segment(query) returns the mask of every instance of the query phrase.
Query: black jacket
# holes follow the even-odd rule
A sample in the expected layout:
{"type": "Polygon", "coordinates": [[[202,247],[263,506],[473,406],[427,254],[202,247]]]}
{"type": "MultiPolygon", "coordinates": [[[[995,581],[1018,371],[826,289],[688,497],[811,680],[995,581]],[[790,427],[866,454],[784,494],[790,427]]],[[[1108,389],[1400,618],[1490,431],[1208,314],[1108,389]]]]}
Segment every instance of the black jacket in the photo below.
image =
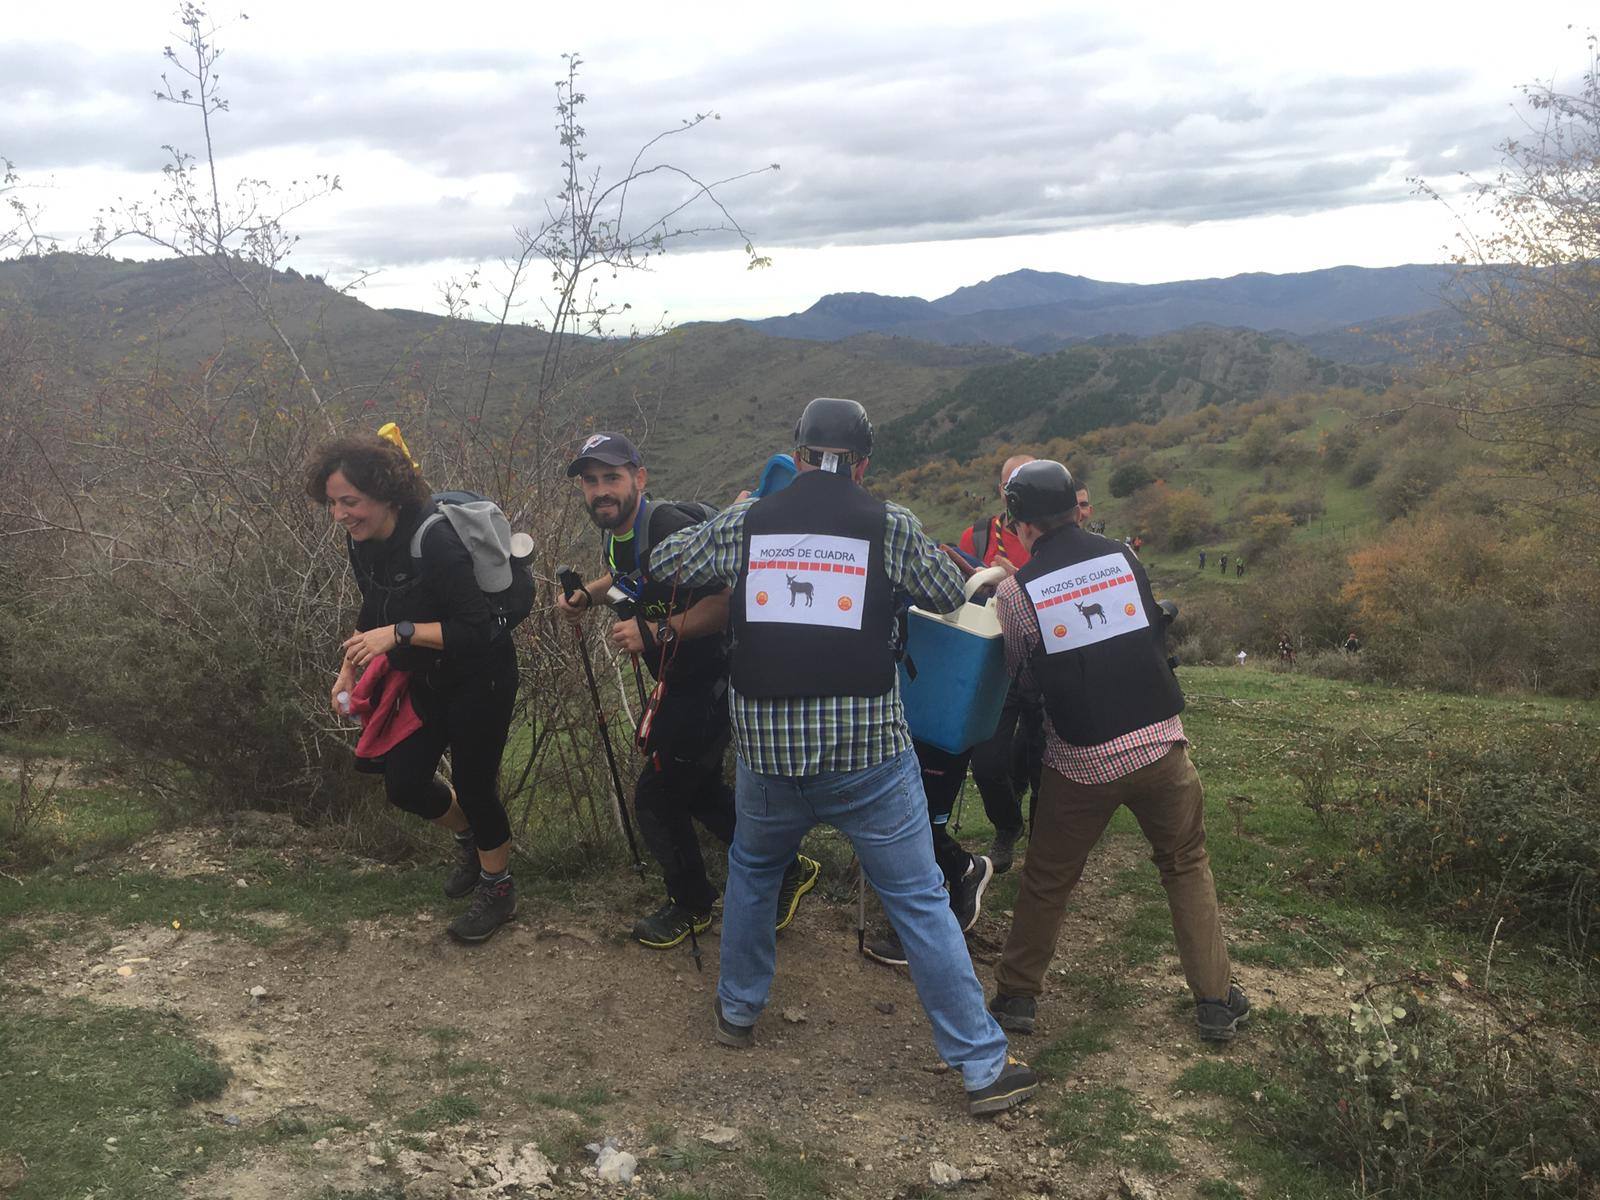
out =
{"type": "Polygon", "coordinates": [[[349,543],[348,552],[363,601],[355,628],[362,632],[408,619],[416,623],[441,622],[445,649],[440,651],[418,647],[396,647],[389,657],[395,668],[424,673],[434,682],[446,682],[479,672],[499,640],[509,645],[509,638],[496,639],[497,624],[474,575],[470,554],[448,521],[436,521],[423,536],[420,573],[410,554],[410,541],[427,510],[402,512],[389,539],[349,543]]]}

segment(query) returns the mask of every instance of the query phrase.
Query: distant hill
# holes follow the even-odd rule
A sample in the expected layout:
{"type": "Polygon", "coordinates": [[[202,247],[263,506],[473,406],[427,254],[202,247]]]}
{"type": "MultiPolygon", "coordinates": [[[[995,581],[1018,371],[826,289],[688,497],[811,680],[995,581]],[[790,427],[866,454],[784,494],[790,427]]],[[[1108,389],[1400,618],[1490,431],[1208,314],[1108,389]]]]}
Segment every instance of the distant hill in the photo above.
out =
{"type": "MultiPolygon", "coordinates": [[[[1204,324],[1297,335],[1325,333],[1358,324],[1437,310],[1458,269],[1447,265],[1414,265],[1389,268],[1340,267],[1295,274],[1256,274],[1148,285],[1109,283],[1066,274],[1022,270],[958,290],[933,301],[858,293],[825,296],[804,313],[747,322],[748,326],[774,336],[833,341],[864,332],[891,332],[897,336],[945,344],[990,343],[1038,353],[1111,333],[1147,337],[1204,324]]],[[[1371,357],[1375,345],[1361,341],[1360,355],[1371,357]]]]}
{"type": "Polygon", "coordinates": [[[1388,381],[1387,371],[1332,363],[1282,339],[1243,330],[1197,328],[1145,340],[1113,338],[1046,355],[977,368],[913,412],[882,425],[877,458],[886,470],[899,471],[944,455],[962,460],[1003,446],[1032,444],[1135,421],[1149,421],[1212,404],[1230,406],[1275,395],[1333,387],[1378,389],[1388,381]]]}

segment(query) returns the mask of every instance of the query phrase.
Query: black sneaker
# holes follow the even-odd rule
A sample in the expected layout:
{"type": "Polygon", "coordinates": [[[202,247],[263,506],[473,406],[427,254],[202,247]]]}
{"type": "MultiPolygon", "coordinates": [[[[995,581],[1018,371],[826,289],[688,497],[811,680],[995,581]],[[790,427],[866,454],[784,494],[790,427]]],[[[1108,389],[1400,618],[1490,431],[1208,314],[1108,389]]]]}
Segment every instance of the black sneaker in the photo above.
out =
{"type": "Polygon", "coordinates": [[[467,911],[450,923],[446,931],[459,942],[474,943],[485,941],[502,925],[510,921],[516,914],[517,905],[514,881],[508,874],[504,879],[492,882],[480,878],[473,900],[467,911]]]}
{"type": "Polygon", "coordinates": [[[993,874],[1004,874],[1013,866],[1015,844],[1023,831],[1019,828],[1014,830],[997,830],[987,856],[991,861],[993,874]]]}
{"type": "Polygon", "coordinates": [[[715,1038],[718,1043],[731,1048],[741,1049],[748,1048],[753,1044],[753,1026],[737,1025],[728,1020],[724,1015],[719,997],[715,1002],[716,1026],[715,1038]]]}
{"type": "Polygon", "coordinates": [[[779,895],[777,913],[776,930],[781,931],[791,924],[797,911],[800,899],[816,885],[820,872],[820,863],[800,853],[785,872],[779,895]]]}
{"type": "Polygon", "coordinates": [[[458,862],[447,876],[443,884],[443,892],[449,899],[460,899],[474,890],[481,877],[481,865],[475,841],[471,836],[464,840],[457,837],[458,862]]]}
{"type": "Polygon", "coordinates": [[[1008,1054],[1006,1064],[994,1082],[982,1089],[967,1091],[968,1114],[975,1116],[993,1115],[1013,1107],[1027,1100],[1036,1090],[1038,1079],[1035,1071],[1026,1064],[1008,1054]]]}
{"type": "Polygon", "coordinates": [[[698,914],[670,900],[653,913],[637,920],[631,936],[642,945],[653,948],[664,949],[676,946],[686,939],[691,931],[697,935],[705,931],[711,924],[711,913],[698,914]]]}
{"type": "Polygon", "coordinates": [[[1196,1019],[1201,1039],[1205,1041],[1228,1042],[1234,1039],[1239,1026],[1247,1021],[1250,1013],[1250,1004],[1247,997],[1237,985],[1231,983],[1225,1000],[1201,1000],[1196,1003],[1196,1019]]]}
{"type": "Polygon", "coordinates": [[[950,904],[963,933],[969,931],[975,923],[981,909],[982,896],[996,871],[991,859],[986,856],[973,856],[967,872],[950,890],[950,904]]]}
{"type": "Polygon", "coordinates": [[[1012,995],[997,993],[988,1005],[988,1009],[1002,1029],[1012,1033],[1034,1034],[1036,1023],[1036,999],[1030,996],[1012,995]]]}
{"type": "Polygon", "coordinates": [[[889,927],[865,941],[862,951],[866,956],[878,962],[893,966],[907,966],[908,962],[901,940],[893,928],[889,927]]]}

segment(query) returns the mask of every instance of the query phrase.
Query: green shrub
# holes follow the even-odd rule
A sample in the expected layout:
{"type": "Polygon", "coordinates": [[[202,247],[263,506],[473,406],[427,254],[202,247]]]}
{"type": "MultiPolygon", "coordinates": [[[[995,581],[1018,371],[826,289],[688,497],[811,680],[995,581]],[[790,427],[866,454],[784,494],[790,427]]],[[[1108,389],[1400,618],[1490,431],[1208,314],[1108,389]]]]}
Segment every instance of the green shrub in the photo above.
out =
{"type": "Polygon", "coordinates": [[[1527,932],[1593,963],[1600,911],[1600,811],[1593,800],[1600,788],[1600,765],[1591,752],[1526,749],[1519,754],[1509,750],[1456,750],[1432,752],[1393,776],[1373,792],[1363,856],[1377,874],[1376,884],[1385,892],[1430,904],[1443,916],[1479,926],[1486,934],[1503,921],[1503,933],[1527,932]]]}
{"type": "Polygon", "coordinates": [[[1285,1086],[1272,1104],[1250,1109],[1251,1118],[1264,1137],[1362,1182],[1362,1195],[1404,1198],[1459,1196],[1585,1197],[1600,1179],[1600,1125],[1591,1081],[1541,1041],[1510,1034],[1468,1033],[1445,1014],[1423,1006],[1412,990],[1370,987],[1344,1018],[1308,1017],[1279,1034],[1285,1086]]]}
{"type": "Polygon", "coordinates": [[[1113,471],[1108,481],[1108,488],[1113,498],[1126,498],[1153,483],[1156,478],[1140,463],[1135,462],[1126,464],[1113,471]]]}

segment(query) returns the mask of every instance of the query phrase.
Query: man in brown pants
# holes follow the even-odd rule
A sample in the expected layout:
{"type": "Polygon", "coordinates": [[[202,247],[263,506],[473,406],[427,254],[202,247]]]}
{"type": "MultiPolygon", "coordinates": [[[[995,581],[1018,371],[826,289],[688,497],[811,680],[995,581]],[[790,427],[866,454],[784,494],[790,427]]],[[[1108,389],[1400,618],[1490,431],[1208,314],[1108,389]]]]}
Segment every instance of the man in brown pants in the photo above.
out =
{"type": "Polygon", "coordinates": [[[1043,775],[1013,923],[997,972],[998,992],[988,1006],[1005,1030],[1032,1033],[1045,972],[1053,956],[1067,901],[1089,854],[1118,806],[1128,805],[1150,843],[1168,898],[1179,955],[1195,1002],[1201,1038],[1230,1041],[1249,1012],[1249,1001],[1232,979],[1205,842],[1202,792],[1179,717],[1184,700],[1165,658],[1163,621],[1142,566],[1126,547],[1077,527],[1077,483],[1059,462],[1037,461],[1017,468],[1004,488],[1009,511],[1031,556],[1027,566],[999,587],[996,602],[1010,668],[1042,694],[1048,720],[1043,775]]]}

